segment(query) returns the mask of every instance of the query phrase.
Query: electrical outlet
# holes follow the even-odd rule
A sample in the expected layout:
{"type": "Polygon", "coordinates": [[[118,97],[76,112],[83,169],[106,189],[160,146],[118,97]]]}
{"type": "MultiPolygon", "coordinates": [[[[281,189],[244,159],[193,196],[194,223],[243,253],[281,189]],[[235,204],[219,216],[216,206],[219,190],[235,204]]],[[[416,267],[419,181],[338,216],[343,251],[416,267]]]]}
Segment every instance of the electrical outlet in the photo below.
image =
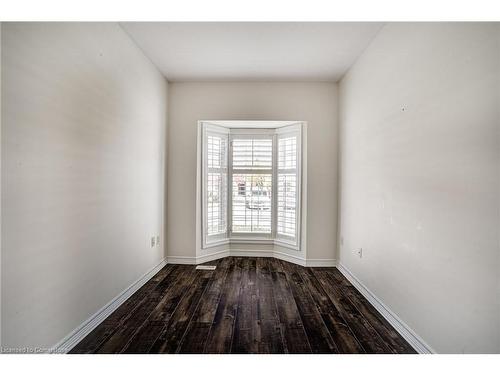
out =
{"type": "Polygon", "coordinates": [[[357,249],[357,255],[360,257],[358,258],[362,258],[363,250],[364,249],[361,248],[357,249]]]}
{"type": "Polygon", "coordinates": [[[155,237],[153,237],[155,236],[151,237],[151,247],[154,247],[155,245],[155,237]]]}
{"type": "Polygon", "coordinates": [[[156,245],[158,246],[159,245],[160,237],[158,234],[156,237],[156,245]]]}

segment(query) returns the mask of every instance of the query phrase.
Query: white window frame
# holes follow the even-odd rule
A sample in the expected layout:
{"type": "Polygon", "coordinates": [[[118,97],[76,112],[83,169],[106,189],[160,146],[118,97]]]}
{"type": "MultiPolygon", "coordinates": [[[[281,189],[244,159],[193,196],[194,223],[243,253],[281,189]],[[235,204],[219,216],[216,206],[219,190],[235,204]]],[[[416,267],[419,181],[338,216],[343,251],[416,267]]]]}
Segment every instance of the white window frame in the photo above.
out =
{"type": "MultiPolygon", "coordinates": [[[[228,244],[272,244],[294,250],[300,251],[302,238],[302,213],[303,199],[302,192],[303,176],[302,171],[303,147],[303,130],[305,123],[297,121],[199,121],[202,136],[201,143],[201,174],[202,178],[201,195],[201,227],[202,238],[201,245],[201,250],[228,244]],[[243,137],[264,137],[273,139],[272,188],[271,233],[233,233],[232,228],[232,139],[243,137]],[[206,207],[207,175],[206,171],[207,161],[206,138],[212,132],[228,135],[227,162],[227,195],[226,216],[227,232],[223,235],[211,236],[212,240],[207,238],[207,218],[206,207]],[[277,206],[278,166],[277,154],[278,150],[278,138],[290,134],[297,135],[297,192],[296,225],[296,234],[295,238],[277,235],[277,206]]],[[[263,173],[252,170],[247,172],[263,173]]]]}
{"type": "MultiPolygon", "coordinates": [[[[227,229],[229,224],[227,220],[227,216],[228,208],[227,203],[229,191],[226,188],[226,232],[216,235],[208,236],[208,214],[206,209],[207,205],[207,187],[208,183],[207,179],[208,173],[206,173],[208,166],[208,159],[207,138],[211,135],[218,135],[226,139],[226,158],[229,151],[229,130],[228,128],[210,124],[203,125],[202,158],[202,168],[203,172],[202,176],[202,188],[201,192],[202,196],[202,212],[203,224],[202,228],[203,244],[208,245],[220,244],[228,242],[228,231],[227,229]]],[[[229,166],[226,162],[226,180],[228,186],[229,179],[229,166]]]]}
{"type": "MultiPolygon", "coordinates": [[[[275,146],[274,150],[277,156],[279,139],[293,136],[297,136],[297,155],[296,157],[297,163],[295,172],[297,177],[296,190],[297,188],[296,196],[298,199],[296,207],[296,215],[295,222],[296,226],[295,230],[296,236],[293,238],[289,236],[280,234],[277,231],[277,217],[278,211],[277,202],[274,206],[274,214],[276,218],[274,229],[276,232],[274,237],[276,243],[286,246],[289,245],[298,247],[300,243],[301,225],[302,217],[301,213],[302,207],[302,132],[302,124],[297,124],[279,128],[276,129],[275,140],[275,146]]],[[[276,155],[276,162],[272,164],[276,170],[276,182],[273,186],[273,190],[276,189],[274,195],[276,202],[278,197],[278,191],[277,191],[279,179],[278,162],[276,155]]]]}
{"type": "Polygon", "coordinates": [[[274,197],[274,182],[275,151],[275,132],[271,129],[248,129],[235,128],[230,129],[229,138],[228,167],[228,201],[227,205],[228,209],[228,237],[232,240],[253,240],[257,239],[264,240],[272,240],[274,237],[275,222],[274,197]],[[244,174],[269,174],[269,171],[272,177],[272,197],[273,201],[271,204],[271,233],[259,233],[255,232],[249,233],[233,232],[232,220],[233,216],[232,211],[232,203],[233,189],[232,182],[233,172],[244,174]],[[245,138],[256,139],[271,139],[273,148],[272,167],[270,170],[258,170],[246,169],[234,171],[233,168],[233,139],[243,139],[245,138]]]}

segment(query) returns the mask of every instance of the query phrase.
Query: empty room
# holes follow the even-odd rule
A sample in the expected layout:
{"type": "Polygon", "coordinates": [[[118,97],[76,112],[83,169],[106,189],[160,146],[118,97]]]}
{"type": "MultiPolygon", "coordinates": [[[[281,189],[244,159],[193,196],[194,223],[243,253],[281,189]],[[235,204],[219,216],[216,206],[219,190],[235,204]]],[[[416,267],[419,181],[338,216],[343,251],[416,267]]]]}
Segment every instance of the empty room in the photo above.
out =
{"type": "Polygon", "coordinates": [[[500,24],[493,22],[108,22],[2,22],[1,30],[1,350],[5,354],[156,354],[500,354],[500,24]]]}

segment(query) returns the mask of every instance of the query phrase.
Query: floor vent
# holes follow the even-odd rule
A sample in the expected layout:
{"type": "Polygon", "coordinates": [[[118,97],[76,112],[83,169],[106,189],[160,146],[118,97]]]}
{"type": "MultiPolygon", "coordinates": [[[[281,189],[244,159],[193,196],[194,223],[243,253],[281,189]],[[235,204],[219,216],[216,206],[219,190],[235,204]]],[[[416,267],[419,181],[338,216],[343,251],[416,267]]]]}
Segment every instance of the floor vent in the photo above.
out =
{"type": "Polygon", "coordinates": [[[198,265],[197,267],[196,265],[196,270],[215,270],[216,268],[216,266],[204,265],[198,265]]]}

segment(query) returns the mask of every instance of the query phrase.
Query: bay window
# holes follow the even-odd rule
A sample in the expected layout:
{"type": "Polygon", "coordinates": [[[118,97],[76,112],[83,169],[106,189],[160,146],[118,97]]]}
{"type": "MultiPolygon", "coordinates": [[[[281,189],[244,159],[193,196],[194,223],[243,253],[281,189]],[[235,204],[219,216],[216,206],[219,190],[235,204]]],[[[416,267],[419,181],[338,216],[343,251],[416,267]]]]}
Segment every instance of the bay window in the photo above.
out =
{"type": "Polygon", "coordinates": [[[273,242],[298,250],[300,233],[301,181],[301,123],[273,128],[253,128],[247,124],[244,128],[223,126],[202,122],[202,217],[203,247],[234,241],[247,241],[251,243],[273,242]]]}

